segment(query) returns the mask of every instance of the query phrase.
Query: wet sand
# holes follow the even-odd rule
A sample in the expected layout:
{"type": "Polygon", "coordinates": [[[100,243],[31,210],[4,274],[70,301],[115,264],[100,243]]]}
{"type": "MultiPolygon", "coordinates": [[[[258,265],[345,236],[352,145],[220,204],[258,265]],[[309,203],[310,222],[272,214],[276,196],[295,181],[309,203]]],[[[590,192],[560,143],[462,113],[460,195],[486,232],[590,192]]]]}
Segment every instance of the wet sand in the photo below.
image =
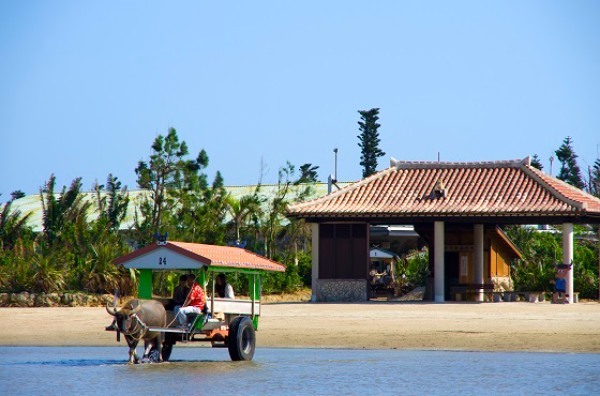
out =
{"type": "MultiPolygon", "coordinates": [[[[497,351],[539,351],[600,353],[600,303],[587,302],[570,305],[555,305],[547,303],[422,303],[375,302],[342,304],[326,303],[263,303],[257,339],[257,347],[330,348],[497,351]]],[[[110,346],[125,345],[124,340],[117,344],[114,332],[106,332],[103,328],[113,320],[104,308],[75,307],[71,308],[0,308],[0,346],[110,346]]]]}

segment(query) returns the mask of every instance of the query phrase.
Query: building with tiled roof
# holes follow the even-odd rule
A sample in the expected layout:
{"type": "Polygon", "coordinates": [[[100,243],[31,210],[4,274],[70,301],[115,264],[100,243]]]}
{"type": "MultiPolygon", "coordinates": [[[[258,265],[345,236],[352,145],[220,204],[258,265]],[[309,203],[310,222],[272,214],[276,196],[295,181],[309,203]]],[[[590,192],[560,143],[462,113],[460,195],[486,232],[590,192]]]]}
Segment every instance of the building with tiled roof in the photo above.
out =
{"type": "Polygon", "coordinates": [[[510,161],[460,163],[428,162],[406,162],[392,160],[389,168],[333,193],[314,200],[292,206],[287,215],[308,219],[361,219],[375,222],[396,223],[417,223],[432,217],[455,218],[458,222],[475,215],[480,221],[528,224],[534,221],[552,224],[568,220],[575,223],[588,223],[592,219],[600,220],[600,200],[529,165],[529,159],[510,161]]]}
{"type": "MultiPolygon", "coordinates": [[[[429,241],[431,266],[433,277],[432,296],[437,301],[444,301],[448,296],[445,272],[457,272],[443,263],[448,251],[462,245],[464,251],[471,251],[468,265],[459,257],[456,265],[468,272],[472,284],[483,286],[491,282],[490,274],[492,243],[493,239],[506,246],[498,226],[504,224],[563,224],[563,263],[572,262],[572,249],[573,223],[600,223],[600,200],[531,166],[528,158],[522,160],[486,162],[409,162],[392,160],[389,168],[325,196],[291,206],[288,212],[288,217],[304,219],[313,224],[313,300],[345,299],[358,300],[365,299],[368,258],[369,226],[380,224],[412,224],[420,235],[429,241]],[[464,235],[464,243],[454,241],[457,234],[464,235]],[[334,290],[343,290],[342,296],[336,296],[334,290]],[[450,249],[444,240],[453,239],[450,249]]],[[[572,279],[571,275],[569,293],[572,299],[572,279]]]]}

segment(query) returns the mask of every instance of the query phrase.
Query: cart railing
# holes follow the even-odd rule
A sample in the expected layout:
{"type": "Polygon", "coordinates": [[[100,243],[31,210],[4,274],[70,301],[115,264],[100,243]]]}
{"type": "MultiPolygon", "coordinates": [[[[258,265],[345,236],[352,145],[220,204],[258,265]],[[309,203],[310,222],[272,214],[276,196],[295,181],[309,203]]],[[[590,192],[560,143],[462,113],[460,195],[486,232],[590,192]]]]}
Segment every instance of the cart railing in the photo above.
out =
{"type": "Polygon", "coordinates": [[[256,300],[229,299],[219,298],[214,298],[211,302],[212,305],[211,310],[212,313],[216,313],[218,312],[228,314],[248,315],[255,316],[260,316],[260,302],[256,300]]]}

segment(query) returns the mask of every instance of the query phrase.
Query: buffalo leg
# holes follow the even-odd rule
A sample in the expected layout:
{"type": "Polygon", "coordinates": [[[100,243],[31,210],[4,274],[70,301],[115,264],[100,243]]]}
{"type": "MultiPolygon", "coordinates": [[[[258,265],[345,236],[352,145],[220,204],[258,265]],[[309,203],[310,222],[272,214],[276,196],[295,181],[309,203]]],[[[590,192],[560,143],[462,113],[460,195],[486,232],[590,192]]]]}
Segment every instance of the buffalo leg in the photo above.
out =
{"type": "Polygon", "coordinates": [[[132,337],[128,337],[126,338],[129,348],[129,364],[135,364],[139,363],[139,359],[136,352],[136,348],[138,343],[138,340],[132,338],[132,337]]]}
{"type": "Polygon", "coordinates": [[[145,343],[145,347],[144,354],[142,360],[142,361],[147,362],[149,359],[150,353],[153,347],[153,341],[151,340],[146,340],[145,343]]]}
{"type": "Polygon", "coordinates": [[[146,362],[161,362],[162,358],[161,353],[159,348],[162,343],[161,341],[162,337],[160,335],[156,337],[149,340],[145,341],[145,350],[143,360],[146,362]]]}

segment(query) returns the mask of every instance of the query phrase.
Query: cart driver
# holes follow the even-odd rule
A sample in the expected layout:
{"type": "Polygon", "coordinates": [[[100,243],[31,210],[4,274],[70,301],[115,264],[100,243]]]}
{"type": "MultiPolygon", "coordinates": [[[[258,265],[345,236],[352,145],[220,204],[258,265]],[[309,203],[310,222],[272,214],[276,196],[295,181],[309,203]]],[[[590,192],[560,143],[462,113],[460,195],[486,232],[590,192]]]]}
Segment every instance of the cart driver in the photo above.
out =
{"type": "Polygon", "coordinates": [[[187,320],[187,314],[190,313],[201,314],[205,306],[205,302],[206,300],[204,291],[200,285],[196,281],[196,277],[193,273],[187,276],[187,286],[190,287],[190,291],[182,307],[176,312],[177,318],[182,328],[187,328],[188,325],[187,320]]]}
{"type": "Polygon", "coordinates": [[[174,288],[173,296],[165,307],[165,309],[175,311],[183,305],[190,290],[187,285],[187,279],[188,275],[182,274],[179,279],[179,285],[174,288]]]}

